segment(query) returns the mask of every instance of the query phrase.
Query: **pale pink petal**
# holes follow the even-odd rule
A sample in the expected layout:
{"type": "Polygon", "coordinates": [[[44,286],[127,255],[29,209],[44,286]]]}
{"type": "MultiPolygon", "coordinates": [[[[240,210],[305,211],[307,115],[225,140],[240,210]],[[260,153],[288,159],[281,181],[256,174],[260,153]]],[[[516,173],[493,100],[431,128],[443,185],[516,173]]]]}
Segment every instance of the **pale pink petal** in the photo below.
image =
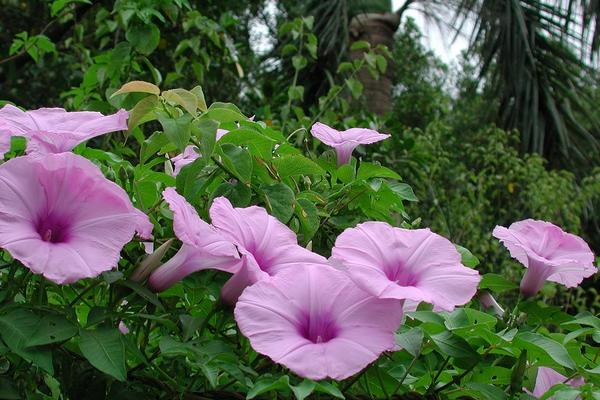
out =
{"type": "Polygon", "coordinates": [[[118,327],[119,331],[123,334],[128,334],[130,331],[126,324],[125,325],[124,321],[120,321],[118,325],[118,327]]]}
{"type": "Polygon", "coordinates": [[[224,303],[233,306],[235,304],[245,288],[261,280],[270,277],[267,273],[261,270],[251,255],[244,255],[239,269],[223,286],[221,290],[220,296],[224,303]]]}
{"type": "Polygon", "coordinates": [[[325,264],[307,264],[296,270],[285,270],[270,278],[258,282],[244,290],[235,308],[235,317],[242,333],[248,337],[253,348],[258,352],[287,367],[300,376],[316,380],[330,378],[341,380],[353,375],[378,358],[381,353],[394,347],[394,332],[399,327],[402,316],[402,308],[398,300],[378,299],[361,290],[341,272],[325,264]]]}
{"type": "Polygon", "coordinates": [[[192,163],[201,156],[197,150],[196,146],[192,145],[188,145],[181,154],[171,159],[175,167],[173,172],[173,176],[177,176],[180,172],[183,167],[192,163]]]}
{"type": "Polygon", "coordinates": [[[366,222],[344,231],[337,239],[332,252],[332,258],[337,259],[345,265],[348,274],[359,286],[373,295],[382,298],[392,298],[402,300],[423,301],[433,304],[435,308],[452,311],[455,306],[467,303],[475,294],[480,278],[478,272],[462,265],[460,255],[451,242],[427,229],[412,230],[397,228],[383,222],[366,222]]]}
{"type": "Polygon", "coordinates": [[[204,250],[216,256],[233,257],[238,258],[238,253],[234,245],[207,223],[200,218],[194,208],[180,195],[179,195],[173,187],[163,190],[163,197],[168,204],[174,216],[173,226],[176,236],[184,243],[204,250]]]}
{"type": "Polygon", "coordinates": [[[131,240],[140,219],[124,191],[117,185],[105,179],[99,169],[85,158],[69,153],[47,155],[42,157],[20,157],[9,161],[0,166],[0,246],[34,272],[40,274],[59,284],[70,283],[83,278],[94,277],[116,266],[123,246],[131,240]]]}
{"type": "Polygon", "coordinates": [[[221,139],[222,137],[228,133],[229,133],[229,130],[219,128],[216,132],[216,139],[217,141],[221,139]]]}
{"type": "Polygon", "coordinates": [[[498,238],[508,249],[512,257],[516,259],[528,269],[521,282],[521,292],[526,298],[535,295],[542,287],[545,281],[551,281],[563,284],[568,287],[574,287],[579,285],[583,279],[593,275],[598,270],[593,265],[594,255],[585,241],[577,236],[563,231],[557,226],[548,222],[529,219],[513,223],[508,229],[497,225],[493,232],[494,237],[498,238]]]}
{"type": "Polygon", "coordinates": [[[4,123],[0,120],[0,162],[4,156],[4,154],[10,150],[11,142],[11,137],[13,136],[4,123]]]}
{"type": "Polygon", "coordinates": [[[230,256],[216,255],[205,249],[183,244],[180,250],[168,261],[153,272],[148,279],[148,283],[151,288],[156,291],[164,291],[187,276],[195,272],[207,269],[215,269],[227,272],[234,273],[238,271],[240,267],[240,260],[230,256]]]}
{"type": "Polygon", "coordinates": [[[365,144],[371,144],[389,138],[389,134],[382,134],[374,130],[363,128],[353,128],[340,132],[324,124],[316,122],[311,129],[311,134],[325,144],[334,148],[337,154],[337,161],[338,165],[346,164],[350,162],[352,152],[358,145],[365,144]]]}
{"type": "MultiPolygon", "coordinates": [[[[537,398],[540,398],[554,386],[560,383],[566,383],[574,387],[578,387],[584,384],[583,379],[579,377],[566,382],[567,378],[559,373],[550,368],[546,367],[540,367],[538,369],[535,386],[532,395],[537,398]]],[[[548,398],[548,400],[554,400],[554,396],[548,398]]]]}
{"type": "Polygon", "coordinates": [[[293,231],[275,218],[269,215],[264,208],[255,206],[244,208],[234,208],[228,199],[224,197],[215,198],[209,211],[212,223],[212,225],[230,240],[251,252],[269,249],[275,243],[279,246],[289,244],[297,244],[297,238],[293,231]]]}
{"type": "Polygon", "coordinates": [[[0,120],[5,124],[14,136],[19,135],[28,137],[27,153],[40,154],[57,153],[69,151],[79,144],[94,137],[111,132],[127,129],[128,112],[123,109],[114,114],[105,117],[102,113],[86,111],[80,112],[69,112],[60,108],[45,108],[29,111],[23,111],[11,105],[7,105],[0,110],[0,120]]]}
{"type": "Polygon", "coordinates": [[[337,146],[343,142],[341,132],[322,123],[318,122],[312,126],[311,130],[311,134],[320,141],[325,144],[332,147],[337,146]]]}
{"type": "Polygon", "coordinates": [[[266,212],[264,208],[254,206],[246,208],[234,208],[224,196],[215,199],[210,209],[210,214],[213,226],[229,240],[236,244],[242,253],[251,254],[262,270],[270,274],[294,264],[305,262],[325,262],[324,258],[299,246],[295,233],[284,224],[266,212]]]}

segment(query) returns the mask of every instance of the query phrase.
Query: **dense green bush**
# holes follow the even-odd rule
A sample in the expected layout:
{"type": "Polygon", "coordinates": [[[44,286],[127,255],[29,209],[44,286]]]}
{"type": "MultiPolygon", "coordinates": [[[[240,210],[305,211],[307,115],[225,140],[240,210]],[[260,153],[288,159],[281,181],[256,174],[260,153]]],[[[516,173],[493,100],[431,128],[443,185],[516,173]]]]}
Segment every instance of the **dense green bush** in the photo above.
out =
{"type": "MultiPolygon", "coordinates": [[[[525,270],[491,234],[495,227],[528,218],[550,221],[584,238],[597,251],[600,247],[597,211],[600,206],[600,171],[550,169],[542,156],[519,153],[519,133],[497,129],[484,115],[493,103],[467,63],[457,71],[444,65],[420,44],[421,37],[413,22],[404,23],[393,51],[361,41],[353,45],[365,53],[357,60],[341,62],[321,92],[309,89],[311,67],[321,62],[312,17],[290,19],[278,14],[277,45],[264,57],[252,51],[250,27],[263,17],[266,2],[161,0],[84,2],[58,0],[46,3],[0,0],[0,101],[31,109],[47,105],[112,114],[121,107],[129,112],[127,125],[49,156],[31,146],[46,135],[69,136],[50,127],[27,135],[10,125],[11,119],[0,111],[0,147],[8,137],[7,151],[0,165],[0,237],[1,241],[18,223],[7,200],[19,185],[43,183],[47,176],[38,172],[55,157],[77,159],[105,185],[116,184],[126,192],[131,205],[148,217],[153,227],[152,239],[137,237],[123,245],[114,269],[66,282],[41,276],[7,240],[0,252],[0,399],[153,399],[304,398],[526,399],[548,367],[562,375],[542,398],[600,399],[599,355],[600,303],[595,277],[570,290],[548,282],[537,296],[522,298],[517,285],[525,270]],[[426,227],[455,243],[438,254],[433,247],[423,252],[441,258],[450,252],[470,275],[482,274],[478,288],[464,305],[423,301],[415,311],[401,299],[406,315],[394,335],[397,347],[379,353],[357,373],[345,379],[310,379],[311,374],[292,372],[283,356],[277,363],[243,334],[232,304],[225,304],[223,291],[232,271],[206,270],[181,275],[171,287],[158,289],[148,274],[160,266],[172,265],[184,247],[205,237],[190,238],[183,234],[177,209],[163,193],[168,188],[189,202],[186,227],[203,225],[192,215],[216,224],[211,208],[222,195],[238,208],[261,206],[267,221],[257,229],[284,228],[304,250],[329,258],[340,234],[365,221],[381,221],[410,232],[426,227]],[[338,129],[369,128],[392,135],[387,140],[355,148],[351,162],[340,163],[336,151],[315,138],[314,127],[320,121],[338,129]],[[395,72],[394,111],[382,117],[366,113],[360,70],[378,77],[389,67],[395,72]],[[19,162],[40,166],[29,180],[13,181],[4,172],[19,162]],[[501,305],[491,305],[491,293],[501,305]],[[583,378],[583,386],[571,386],[583,378]]],[[[363,244],[368,250],[387,244],[393,253],[408,245],[384,235],[363,244]]],[[[49,185],[46,192],[75,193],[86,185],[49,185]]],[[[52,241],[57,232],[36,225],[38,243],[52,241]]],[[[352,269],[334,257],[326,268],[352,269]]],[[[274,234],[265,239],[275,250],[282,238],[274,234]]],[[[86,207],[86,202],[63,202],[56,207],[86,207]]],[[[255,252],[232,242],[238,256],[255,252]]],[[[73,255],[57,269],[79,265],[73,255]]],[[[93,238],[100,249],[113,235],[93,238]]],[[[120,236],[122,222],[115,217],[114,237],[120,236]]],[[[23,204],[36,200],[22,195],[23,204]]]]}

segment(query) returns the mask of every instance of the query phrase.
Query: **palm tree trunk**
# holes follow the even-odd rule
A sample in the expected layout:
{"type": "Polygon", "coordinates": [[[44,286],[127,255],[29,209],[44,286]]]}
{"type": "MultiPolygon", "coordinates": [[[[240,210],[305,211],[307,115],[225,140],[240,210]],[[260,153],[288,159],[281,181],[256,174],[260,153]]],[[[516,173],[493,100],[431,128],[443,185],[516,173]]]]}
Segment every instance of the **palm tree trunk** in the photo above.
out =
{"type": "MultiPolygon", "coordinates": [[[[386,45],[391,51],[394,41],[394,35],[399,25],[400,19],[400,15],[396,13],[368,13],[356,15],[352,20],[349,27],[351,44],[357,41],[366,41],[370,43],[372,48],[381,44],[386,45]]],[[[366,102],[366,106],[369,111],[379,115],[381,115],[392,110],[392,86],[393,60],[388,59],[388,66],[385,73],[380,74],[379,79],[373,77],[367,68],[363,68],[358,75],[358,79],[364,86],[363,92],[366,102]]],[[[350,56],[351,60],[362,58],[365,51],[364,49],[351,51],[350,56]]]]}

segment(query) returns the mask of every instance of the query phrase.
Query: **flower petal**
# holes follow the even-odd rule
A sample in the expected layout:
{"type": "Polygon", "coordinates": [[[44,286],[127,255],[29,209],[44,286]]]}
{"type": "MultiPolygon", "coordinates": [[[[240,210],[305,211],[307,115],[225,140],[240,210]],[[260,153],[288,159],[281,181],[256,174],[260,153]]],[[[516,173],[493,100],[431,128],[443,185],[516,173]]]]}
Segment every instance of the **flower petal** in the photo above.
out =
{"type": "Polygon", "coordinates": [[[173,224],[175,233],[180,240],[186,244],[195,247],[200,248],[214,256],[222,256],[239,258],[238,253],[234,245],[207,223],[200,218],[195,209],[182,196],[178,194],[174,188],[168,188],[163,191],[163,197],[169,206],[174,215],[174,219],[173,224]]]}
{"type": "Polygon", "coordinates": [[[460,255],[451,242],[427,229],[408,230],[394,227],[384,222],[366,222],[344,231],[337,239],[331,256],[346,265],[349,276],[363,289],[380,298],[390,298],[429,302],[437,308],[452,311],[455,306],[465,304],[474,296],[480,278],[478,272],[462,266],[460,255]]]}
{"type": "Polygon", "coordinates": [[[399,301],[378,299],[361,290],[341,272],[325,264],[308,264],[297,270],[287,269],[268,279],[262,280],[247,288],[240,297],[235,308],[235,317],[242,333],[248,337],[253,348],[276,362],[284,365],[302,377],[318,380],[327,378],[344,379],[358,372],[376,359],[381,353],[394,347],[394,332],[399,327],[402,316],[402,308],[399,301]],[[307,336],[309,331],[316,335],[316,341],[307,336]],[[312,325],[307,329],[307,323],[312,325]]]}
{"type": "Polygon", "coordinates": [[[148,279],[148,283],[151,288],[156,291],[164,291],[187,276],[195,272],[207,269],[215,269],[227,272],[234,273],[238,271],[240,267],[240,260],[229,256],[216,255],[203,248],[199,248],[184,244],[178,252],[168,261],[153,272],[148,279]]]}
{"type": "Polygon", "coordinates": [[[122,247],[131,240],[140,217],[135,211],[123,189],[106,179],[94,164],[82,157],[69,153],[35,157],[18,157],[0,165],[0,245],[35,273],[39,273],[59,284],[70,283],[83,278],[94,277],[115,267],[119,259],[122,247]]]}

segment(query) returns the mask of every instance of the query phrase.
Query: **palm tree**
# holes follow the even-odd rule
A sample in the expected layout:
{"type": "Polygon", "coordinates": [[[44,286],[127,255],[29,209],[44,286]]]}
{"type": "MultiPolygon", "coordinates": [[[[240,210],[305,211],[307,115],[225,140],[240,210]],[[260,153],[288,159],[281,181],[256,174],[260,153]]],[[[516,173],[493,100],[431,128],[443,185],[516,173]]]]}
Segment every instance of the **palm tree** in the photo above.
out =
{"type": "MultiPolygon", "coordinates": [[[[358,56],[347,52],[353,40],[366,40],[374,44],[393,44],[393,35],[405,11],[410,8],[418,8],[428,17],[461,33],[469,26],[469,57],[479,60],[480,83],[487,85],[499,105],[493,121],[505,129],[518,129],[522,135],[521,151],[540,153],[558,164],[567,165],[576,162],[598,162],[597,154],[600,149],[600,113],[595,112],[594,105],[595,70],[589,66],[600,45],[600,34],[596,28],[600,12],[600,0],[468,0],[406,0],[398,10],[391,12],[391,1],[367,0],[310,0],[305,2],[299,14],[315,16],[315,31],[320,40],[319,54],[325,68],[334,71],[337,64],[344,58],[358,56]]],[[[387,76],[376,82],[365,73],[361,77],[370,110],[382,114],[390,109],[392,84],[387,76]]]]}

